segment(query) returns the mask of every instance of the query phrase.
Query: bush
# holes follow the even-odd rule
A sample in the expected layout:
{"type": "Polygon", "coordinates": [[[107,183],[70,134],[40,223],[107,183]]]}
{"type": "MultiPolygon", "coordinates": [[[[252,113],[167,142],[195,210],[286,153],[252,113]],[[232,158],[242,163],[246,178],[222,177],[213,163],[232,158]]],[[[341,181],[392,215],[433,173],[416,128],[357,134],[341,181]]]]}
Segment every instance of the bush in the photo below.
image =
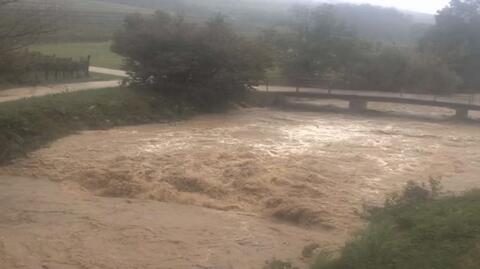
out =
{"type": "Polygon", "coordinates": [[[370,224],[365,230],[357,235],[354,240],[346,244],[338,259],[330,259],[323,255],[317,258],[311,268],[316,269],[439,269],[473,269],[480,268],[480,190],[467,193],[462,196],[454,196],[438,197],[438,185],[433,184],[431,188],[410,183],[402,195],[392,196],[384,208],[372,211],[369,216],[370,224]]]}
{"type": "Polygon", "coordinates": [[[182,17],[174,16],[161,12],[157,12],[152,16],[133,15],[126,18],[124,29],[116,33],[112,47],[114,52],[126,57],[125,67],[131,77],[131,85],[152,88],[170,99],[188,102],[203,110],[211,110],[224,106],[242,96],[249,87],[256,84],[264,75],[264,71],[270,61],[266,50],[259,44],[236,35],[221,16],[217,16],[203,25],[194,25],[185,22],[182,17]]]}

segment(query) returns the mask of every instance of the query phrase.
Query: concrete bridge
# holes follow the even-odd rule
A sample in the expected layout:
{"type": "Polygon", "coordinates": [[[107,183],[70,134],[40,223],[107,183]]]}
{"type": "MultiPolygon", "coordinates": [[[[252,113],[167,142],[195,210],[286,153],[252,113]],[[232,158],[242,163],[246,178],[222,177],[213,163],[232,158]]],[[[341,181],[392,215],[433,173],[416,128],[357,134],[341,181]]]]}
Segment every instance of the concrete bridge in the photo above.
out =
{"type": "Polygon", "coordinates": [[[400,103],[418,105],[449,108],[456,111],[456,117],[465,119],[468,118],[469,111],[480,111],[480,95],[470,94],[439,95],[425,94],[398,93],[386,92],[364,91],[342,90],[307,88],[298,89],[291,87],[269,87],[261,86],[257,90],[266,91],[283,96],[290,97],[316,98],[321,99],[329,99],[344,100],[349,102],[349,108],[353,111],[363,111],[367,109],[368,102],[400,103]]]}

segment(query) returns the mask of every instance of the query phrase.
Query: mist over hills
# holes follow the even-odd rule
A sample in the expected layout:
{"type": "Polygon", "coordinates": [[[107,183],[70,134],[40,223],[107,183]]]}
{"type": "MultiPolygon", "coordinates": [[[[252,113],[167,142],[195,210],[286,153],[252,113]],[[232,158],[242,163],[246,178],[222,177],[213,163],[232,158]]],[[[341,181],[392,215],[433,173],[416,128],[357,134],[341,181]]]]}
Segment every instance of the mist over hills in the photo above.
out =
{"type": "Polygon", "coordinates": [[[288,14],[292,6],[296,4],[305,4],[309,5],[325,3],[334,4],[339,17],[363,38],[383,42],[399,44],[408,44],[414,42],[434,21],[433,15],[409,11],[400,11],[393,8],[388,8],[364,4],[360,5],[346,3],[334,0],[329,1],[291,0],[102,0],[100,1],[152,9],[159,9],[174,12],[181,12],[193,19],[202,20],[218,13],[222,13],[229,17],[239,30],[248,34],[253,34],[264,28],[286,25],[289,21],[288,14]]]}
{"type": "MultiPolygon", "coordinates": [[[[333,0],[329,1],[293,0],[45,0],[50,2],[62,4],[68,12],[68,22],[69,28],[58,35],[57,40],[94,41],[109,40],[113,32],[120,27],[125,14],[136,12],[145,13],[150,13],[157,9],[174,13],[182,13],[189,21],[200,22],[220,13],[226,15],[236,29],[246,35],[254,36],[264,29],[274,27],[283,28],[291,21],[290,11],[295,4],[304,4],[309,5],[325,3],[334,4],[337,16],[356,32],[361,38],[386,43],[405,45],[413,44],[435,20],[433,15],[376,6],[365,4],[357,5],[333,0]]],[[[41,2],[41,0],[25,0],[30,3],[41,2]]]]}

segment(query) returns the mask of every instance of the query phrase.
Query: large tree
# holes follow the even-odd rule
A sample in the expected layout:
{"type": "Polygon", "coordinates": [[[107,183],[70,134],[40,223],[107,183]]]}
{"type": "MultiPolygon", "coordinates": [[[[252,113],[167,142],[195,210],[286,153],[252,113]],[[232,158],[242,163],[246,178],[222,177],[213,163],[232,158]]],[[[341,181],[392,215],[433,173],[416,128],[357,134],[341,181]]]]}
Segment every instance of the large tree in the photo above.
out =
{"type": "Polygon", "coordinates": [[[359,44],[353,32],[335,17],[334,7],[329,5],[322,5],[314,8],[305,6],[297,6],[292,9],[293,18],[288,31],[278,32],[271,31],[267,32],[266,39],[270,41],[271,45],[277,49],[280,68],[283,76],[292,84],[296,84],[296,86],[313,83],[325,79],[329,75],[334,73],[338,74],[345,73],[348,65],[355,57],[357,46],[359,44]]]}
{"type": "Polygon", "coordinates": [[[162,12],[157,12],[153,15],[145,16],[137,14],[128,17],[125,22],[124,29],[115,34],[112,50],[126,57],[125,66],[129,73],[133,84],[153,88],[165,96],[190,102],[202,109],[212,109],[225,104],[244,93],[248,87],[255,84],[262,78],[269,61],[268,54],[260,44],[237,35],[222,16],[217,16],[202,25],[196,25],[185,22],[182,17],[172,15],[162,12]]]}
{"type": "Polygon", "coordinates": [[[428,53],[420,53],[404,48],[366,41],[362,39],[340,20],[336,14],[337,10],[333,5],[321,5],[316,7],[297,6],[293,11],[293,19],[289,29],[281,31],[269,31],[265,32],[265,38],[277,51],[277,62],[283,76],[291,86],[337,87],[364,90],[395,91],[428,92],[444,93],[456,91],[459,80],[458,77],[451,71],[439,57],[433,56],[428,53]]]}
{"type": "Polygon", "coordinates": [[[436,24],[424,38],[421,44],[421,48],[425,51],[432,52],[446,61],[451,68],[464,80],[464,88],[470,90],[479,90],[480,86],[480,76],[478,76],[478,70],[480,70],[480,0],[452,0],[448,6],[439,12],[436,18],[436,24]]]}

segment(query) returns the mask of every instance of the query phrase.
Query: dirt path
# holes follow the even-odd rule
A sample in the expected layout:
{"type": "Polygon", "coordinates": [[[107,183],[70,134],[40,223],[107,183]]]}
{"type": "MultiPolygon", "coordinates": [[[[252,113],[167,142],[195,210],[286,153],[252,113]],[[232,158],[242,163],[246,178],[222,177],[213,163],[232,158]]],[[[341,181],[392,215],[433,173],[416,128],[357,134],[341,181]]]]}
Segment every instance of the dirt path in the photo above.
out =
{"type": "Polygon", "coordinates": [[[46,86],[30,87],[25,87],[6,90],[0,91],[0,103],[5,102],[19,100],[26,98],[42,96],[54,94],[58,94],[77,91],[90,90],[106,88],[113,88],[118,87],[122,82],[118,80],[111,80],[109,81],[102,81],[88,82],[65,84],[59,84],[46,86]]]}
{"type": "Polygon", "coordinates": [[[126,72],[122,70],[112,69],[100,67],[90,66],[89,69],[90,72],[104,74],[116,76],[121,77],[128,77],[128,76],[126,72]]]}
{"type": "MultiPolygon", "coordinates": [[[[31,86],[11,89],[0,91],[0,103],[5,102],[23,99],[26,98],[42,96],[53,94],[58,94],[77,91],[98,89],[107,88],[112,88],[117,87],[123,82],[119,79],[115,80],[103,81],[86,82],[76,83],[60,84],[56,84],[40,86],[31,86]]],[[[117,70],[90,66],[90,72],[112,75],[120,77],[125,77],[127,76],[125,72],[121,70],[117,70]]]]}
{"type": "Polygon", "coordinates": [[[79,191],[68,185],[62,185],[43,180],[0,177],[0,269],[15,269],[20,268],[37,269],[130,269],[134,268],[151,269],[165,268],[180,269],[210,268],[214,269],[245,268],[260,269],[265,260],[273,257],[298,260],[303,247],[314,242],[330,247],[342,238],[326,232],[302,229],[232,212],[223,212],[196,207],[137,200],[99,198],[79,191]]]}

